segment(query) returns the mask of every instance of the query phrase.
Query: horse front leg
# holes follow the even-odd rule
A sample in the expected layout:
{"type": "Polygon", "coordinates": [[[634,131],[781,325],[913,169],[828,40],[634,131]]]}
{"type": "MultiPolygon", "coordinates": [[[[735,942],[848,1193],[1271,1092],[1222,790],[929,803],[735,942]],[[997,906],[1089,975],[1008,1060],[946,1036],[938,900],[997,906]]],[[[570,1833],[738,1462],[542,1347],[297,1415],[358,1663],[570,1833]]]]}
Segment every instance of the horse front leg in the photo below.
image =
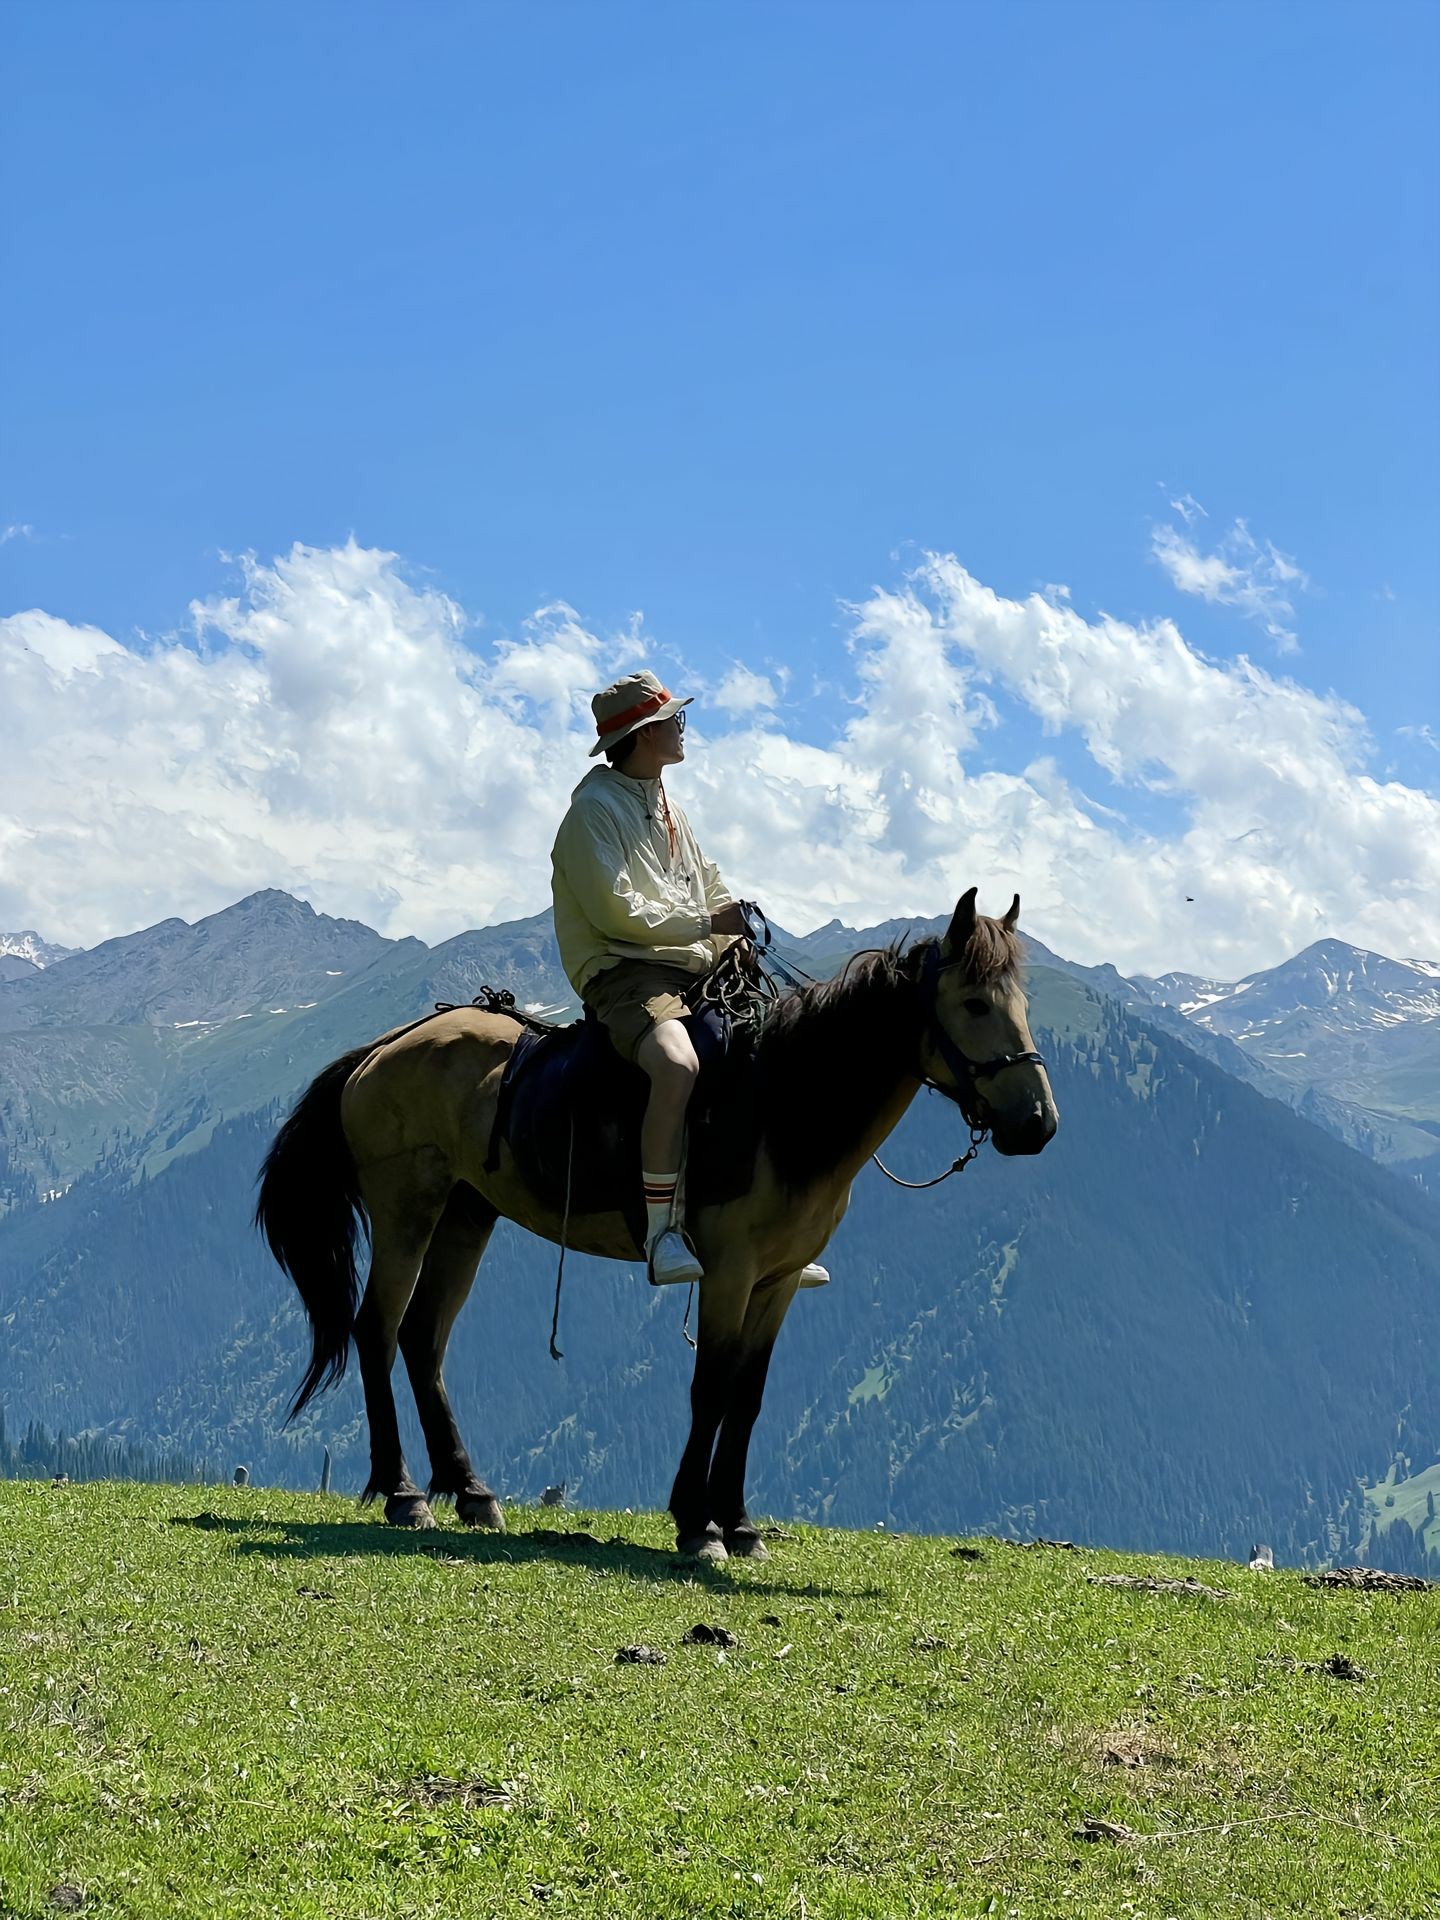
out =
{"type": "Polygon", "coordinates": [[[709,1510],[730,1555],[758,1560],[768,1559],[768,1553],[748,1513],[744,1491],[750,1440],[762,1402],[771,1356],[779,1328],[799,1287],[799,1271],[758,1284],[752,1294],[741,1335],[740,1352],[709,1475],[709,1510]]]}
{"type": "Polygon", "coordinates": [[[723,1561],[728,1557],[721,1527],[714,1522],[710,1510],[710,1470],[716,1435],[727,1412],[742,1355],[742,1334],[752,1282],[750,1276],[731,1275],[708,1268],[701,1286],[696,1361],[691,1390],[691,1427],[670,1496],[669,1509],[675,1521],[678,1553],[703,1561],[723,1561]]]}

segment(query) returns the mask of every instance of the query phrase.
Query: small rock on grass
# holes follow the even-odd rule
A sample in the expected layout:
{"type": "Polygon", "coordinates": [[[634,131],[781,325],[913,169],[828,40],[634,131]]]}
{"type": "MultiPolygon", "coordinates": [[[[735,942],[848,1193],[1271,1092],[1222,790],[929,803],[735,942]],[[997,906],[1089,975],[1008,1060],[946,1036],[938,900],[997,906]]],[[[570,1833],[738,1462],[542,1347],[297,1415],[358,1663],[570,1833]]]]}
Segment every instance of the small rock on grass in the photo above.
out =
{"type": "Polygon", "coordinates": [[[733,1648],[738,1646],[738,1639],[733,1633],[722,1627],[709,1625],[704,1623],[698,1623],[685,1633],[681,1644],[692,1645],[711,1645],[723,1648],[733,1648]]]}
{"type": "Polygon", "coordinates": [[[951,1549],[951,1556],[965,1561],[976,1562],[983,1560],[984,1556],[982,1549],[967,1545],[959,1545],[951,1549]]]}
{"type": "Polygon", "coordinates": [[[1123,1823],[1107,1821],[1091,1817],[1084,1817],[1079,1828],[1074,1831],[1073,1837],[1078,1840],[1089,1841],[1107,1840],[1117,1844],[1133,1842],[1142,1838],[1141,1834],[1123,1823]]]}
{"type": "Polygon", "coordinates": [[[642,1644],[619,1647],[615,1655],[615,1664],[644,1664],[661,1666],[667,1663],[668,1656],[661,1650],[642,1644]]]}
{"type": "Polygon", "coordinates": [[[80,1887],[67,1883],[62,1883],[52,1887],[48,1896],[48,1905],[54,1910],[70,1912],[81,1910],[84,1903],[84,1895],[80,1887]]]}

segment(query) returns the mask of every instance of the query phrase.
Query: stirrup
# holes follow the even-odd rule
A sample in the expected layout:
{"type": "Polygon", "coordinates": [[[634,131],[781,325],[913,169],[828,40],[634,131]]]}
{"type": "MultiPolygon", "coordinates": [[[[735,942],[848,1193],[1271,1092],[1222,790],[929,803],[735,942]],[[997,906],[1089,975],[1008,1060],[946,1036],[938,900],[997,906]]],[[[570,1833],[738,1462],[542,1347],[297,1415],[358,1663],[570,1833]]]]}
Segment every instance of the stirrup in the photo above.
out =
{"type": "Polygon", "coordinates": [[[647,1249],[647,1276],[651,1285],[680,1284],[692,1284],[703,1279],[704,1272],[687,1234],[680,1227],[672,1225],[661,1230],[650,1243],[647,1249]],[[672,1239],[679,1243],[679,1251],[670,1255],[664,1263],[667,1269],[663,1274],[656,1272],[656,1254],[664,1242],[672,1239]]]}

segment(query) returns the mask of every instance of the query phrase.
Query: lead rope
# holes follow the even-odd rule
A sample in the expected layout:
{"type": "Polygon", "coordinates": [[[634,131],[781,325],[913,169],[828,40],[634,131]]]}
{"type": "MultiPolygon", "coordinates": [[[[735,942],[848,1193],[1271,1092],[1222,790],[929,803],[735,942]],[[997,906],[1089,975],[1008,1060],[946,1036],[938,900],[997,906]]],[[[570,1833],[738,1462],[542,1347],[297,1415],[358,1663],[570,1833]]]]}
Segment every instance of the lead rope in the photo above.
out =
{"type": "Polygon", "coordinates": [[[563,1360],[564,1355],[557,1345],[557,1339],[560,1303],[571,1203],[574,1133],[574,1117],[572,1109],[570,1117],[565,1200],[549,1348],[551,1359],[558,1361],[563,1360]]]}
{"type": "Polygon", "coordinates": [[[970,1131],[970,1143],[965,1153],[959,1158],[943,1173],[930,1180],[916,1183],[906,1181],[895,1175],[886,1167],[877,1154],[872,1155],[873,1162],[887,1178],[902,1188],[917,1191],[933,1187],[956,1173],[963,1172],[978,1153],[988,1135],[988,1128],[971,1126],[970,1131]]]}

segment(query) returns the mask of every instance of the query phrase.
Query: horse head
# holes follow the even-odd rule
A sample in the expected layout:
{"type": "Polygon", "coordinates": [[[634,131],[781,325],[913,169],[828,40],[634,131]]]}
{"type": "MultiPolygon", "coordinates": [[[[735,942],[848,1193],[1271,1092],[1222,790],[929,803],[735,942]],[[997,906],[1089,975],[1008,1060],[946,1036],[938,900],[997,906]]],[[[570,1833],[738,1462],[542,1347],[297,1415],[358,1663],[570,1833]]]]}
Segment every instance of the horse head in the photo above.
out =
{"type": "Polygon", "coordinates": [[[1022,952],[1016,931],[1020,904],[1018,894],[1002,920],[977,914],[975,887],[962,896],[941,942],[923,950],[921,986],[927,1018],[921,1055],[926,1076],[957,1102],[971,1127],[988,1129],[997,1150],[1006,1155],[1038,1154],[1055,1134],[1059,1118],[1045,1068],[1032,1040],[1020,970],[1022,952]]]}

